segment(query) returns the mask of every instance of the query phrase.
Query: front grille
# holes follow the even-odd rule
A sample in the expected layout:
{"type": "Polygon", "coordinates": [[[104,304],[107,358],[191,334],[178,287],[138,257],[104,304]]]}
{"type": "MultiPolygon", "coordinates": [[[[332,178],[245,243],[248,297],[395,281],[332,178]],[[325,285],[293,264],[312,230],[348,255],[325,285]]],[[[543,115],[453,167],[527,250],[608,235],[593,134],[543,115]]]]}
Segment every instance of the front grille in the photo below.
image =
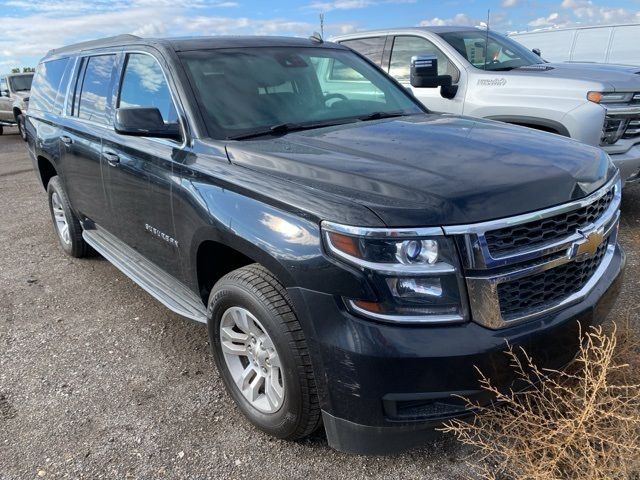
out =
{"type": "Polygon", "coordinates": [[[485,236],[489,250],[494,257],[523,248],[532,248],[538,245],[566,237],[590,225],[605,212],[610,205],[614,197],[614,192],[611,188],[607,193],[589,205],[572,211],[536,221],[486,232],[485,236]]]}
{"type": "Polygon", "coordinates": [[[579,291],[584,287],[601,263],[607,250],[608,242],[603,242],[594,256],[584,261],[574,261],[522,279],[503,283],[498,286],[498,294],[501,313],[505,320],[521,317],[534,313],[579,291]]]}
{"type": "Polygon", "coordinates": [[[623,136],[623,138],[634,138],[640,136],[640,119],[634,119],[629,122],[627,127],[623,136]]]}

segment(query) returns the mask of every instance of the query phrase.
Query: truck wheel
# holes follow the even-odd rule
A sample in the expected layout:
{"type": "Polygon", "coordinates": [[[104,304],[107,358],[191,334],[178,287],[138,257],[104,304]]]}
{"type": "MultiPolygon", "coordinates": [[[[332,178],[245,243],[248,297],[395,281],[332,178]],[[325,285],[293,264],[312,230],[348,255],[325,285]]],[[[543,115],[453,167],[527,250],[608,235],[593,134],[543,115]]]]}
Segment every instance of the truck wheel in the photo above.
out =
{"type": "Polygon", "coordinates": [[[76,216],[71,209],[69,201],[58,176],[54,176],[48,182],[47,189],[50,211],[55,230],[60,243],[65,253],[73,257],[80,258],[87,255],[89,248],[82,236],[82,228],[76,216]]]}
{"type": "Polygon", "coordinates": [[[16,121],[18,129],[19,134],[23,141],[27,141],[27,139],[25,127],[25,123],[24,114],[20,114],[16,116],[16,121]]]}
{"type": "Polygon", "coordinates": [[[215,361],[228,391],[245,416],[258,428],[278,438],[293,440],[308,436],[318,427],[321,418],[318,396],[310,358],[306,341],[285,289],[268,270],[256,263],[231,272],[218,281],[210,294],[208,308],[208,331],[215,361]]]}

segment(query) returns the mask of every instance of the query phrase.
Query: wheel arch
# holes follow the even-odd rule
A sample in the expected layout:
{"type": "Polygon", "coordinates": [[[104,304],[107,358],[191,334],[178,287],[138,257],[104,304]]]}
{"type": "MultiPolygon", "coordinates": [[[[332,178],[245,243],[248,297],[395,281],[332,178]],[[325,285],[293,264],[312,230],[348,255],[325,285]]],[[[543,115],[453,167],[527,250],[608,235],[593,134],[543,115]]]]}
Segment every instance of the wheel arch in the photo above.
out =
{"type": "Polygon", "coordinates": [[[254,244],[238,236],[231,237],[215,235],[211,235],[202,239],[194,250],[195,280],[197,284],[199,295],[206,304],[212,288],[219,279],[234,270],[255,263],[260,265],[269,270],[283,286],[292,285],[292,278],[283,264],[274,256],[259,248],[254,244]]]}
{"type": "Polygon", "coordinates": [[[557,121],[543,118],[526,116],[492,116],[484,117],[490,120],[500,121],[506,123],[522,126],[556,134],[568,137],[571,137],[569,130],[561,123],[557,121]]]}
{"type": "Polygon", "coordinates": [[[44,189],[46,190],[49,182],[52,177],[58,175],[57,169],[53,163],[47,158],[41,155],[37,156],[37,162],[38,170],[41,180],[44,189]]]}

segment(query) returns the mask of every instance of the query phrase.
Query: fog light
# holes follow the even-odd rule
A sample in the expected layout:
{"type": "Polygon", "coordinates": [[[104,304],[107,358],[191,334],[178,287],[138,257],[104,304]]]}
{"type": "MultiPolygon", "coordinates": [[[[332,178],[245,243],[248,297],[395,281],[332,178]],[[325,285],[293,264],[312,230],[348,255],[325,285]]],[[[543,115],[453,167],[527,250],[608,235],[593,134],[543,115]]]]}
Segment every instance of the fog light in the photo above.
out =
{"type": "Polygon", "coordinates": [[[387,278],[387,282],[389,286],[393,296],[400,298],[424,298],[425,296],[430,297],[441,297],[443,293],[440,277],[424,277],[422,278],[387,278]]]}

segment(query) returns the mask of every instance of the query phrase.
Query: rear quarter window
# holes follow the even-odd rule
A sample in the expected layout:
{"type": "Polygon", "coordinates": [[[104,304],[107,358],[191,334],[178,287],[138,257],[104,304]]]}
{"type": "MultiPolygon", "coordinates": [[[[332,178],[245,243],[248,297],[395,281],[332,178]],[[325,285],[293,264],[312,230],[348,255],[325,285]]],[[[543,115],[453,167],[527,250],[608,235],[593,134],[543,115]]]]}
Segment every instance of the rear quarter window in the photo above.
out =
{"type": "Polygon", "coordinates": [[[55,60],[40,63],[37,68],[31,88],[29,103],[29,110],[35,110],[59,114],[61,111],[66,89],[66,82],[62,81],[70,61],[69,57],[61,59],[55,60]]]}

